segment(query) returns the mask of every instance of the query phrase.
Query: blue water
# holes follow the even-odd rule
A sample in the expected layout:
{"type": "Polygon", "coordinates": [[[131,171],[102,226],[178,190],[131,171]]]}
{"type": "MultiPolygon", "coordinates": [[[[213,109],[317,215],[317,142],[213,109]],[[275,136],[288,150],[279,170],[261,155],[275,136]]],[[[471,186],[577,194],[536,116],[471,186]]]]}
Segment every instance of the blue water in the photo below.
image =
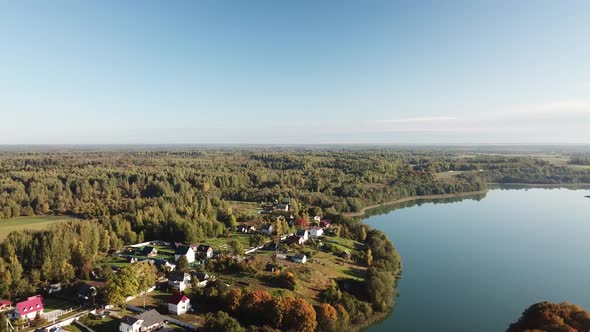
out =
{"type": "Polygon", "coordinates": [[[554,302],[569,301],[590,310],[590,199],[583,196],[590,195],[590,190],[550,189],[535,188],[519,190],[494,189],[479,201],[466,199],[459,202],[444,204],[427,203],[395,210],[386,214],[370,217],[364,222],[387,233],[401,255],[403,262],[403,275],[398,285],[399,294],[394,311],[385,321],[372,327],[369,331],[503,331],[531,304],[546,300],[554,302]]]}

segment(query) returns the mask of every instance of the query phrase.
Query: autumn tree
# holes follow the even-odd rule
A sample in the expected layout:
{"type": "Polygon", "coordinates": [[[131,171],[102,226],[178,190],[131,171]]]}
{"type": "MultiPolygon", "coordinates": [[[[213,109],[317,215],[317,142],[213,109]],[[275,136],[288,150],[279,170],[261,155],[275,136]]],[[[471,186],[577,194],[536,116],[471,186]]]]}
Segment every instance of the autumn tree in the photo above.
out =
{"type": "Polygon", "coordinates": [[[336,322],[338,318],[338,314],[335,308],[331,305],[327,303],[323,303],[319,305],[316,311],[317,314],[318,328],[319,331],[325,331],[327,332],[332,331],[336,331],[338,326],[337,326],[336,322]]]}
{"type": "Polygon", "coordinates": [[[244,332],[246,331],[240,324],[237,320],[231,317],[226,313],[222,311],[219,311],[215,313],[210,313],[205,316],[205,321],[199,330],[206,332],[216,332],[220,331],[231,332],[244,332]]]}

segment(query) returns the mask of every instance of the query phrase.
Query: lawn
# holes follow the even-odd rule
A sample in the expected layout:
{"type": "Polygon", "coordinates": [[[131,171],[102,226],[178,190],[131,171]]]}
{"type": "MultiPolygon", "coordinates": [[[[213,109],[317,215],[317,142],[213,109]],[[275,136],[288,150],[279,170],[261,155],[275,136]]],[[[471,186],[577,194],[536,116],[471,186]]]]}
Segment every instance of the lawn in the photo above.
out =
{"type": "Polygon", "coordinates": [[[110,317],[106,317],[102,319],[92,319],[87,316],[81,322],[91,328],[97,332],[118,332],[119,330],[120,320],[110,317]]]}
{"type": "Polygon", "coordinates": [[[49,312],[60,309],[62,310],[69,309],[69,308],[77,306],[78,305],[64,300],[63,300],[52,297],[44,297],[43,300],[44,311],[49,312]]]}
{"type": "Polygon", "coordinates": [[[66,216],[28,216],[26,217],[20,217],[0,220],[0,241],[4,240],[9,233],[13,231],[21,230],[25,229],[34,230],[40,230],[48,228],[50,225],[71,219],[66,216]]]}
{"type": "MultiPolygon", "coordinates": [[[[235,232],[231,234],[231,237],[224,237],[212,238],[208,239],[204,244],[212,246],[215,250],[219,250],[224,251],[230,248],[226,245],[230,240],[235,239],[241,243],[244,248],[250,248],[249,238],[254,234],[242,233],[235,232]]],[[[270,238],[267,239],[270,240],[270,238]]]]}

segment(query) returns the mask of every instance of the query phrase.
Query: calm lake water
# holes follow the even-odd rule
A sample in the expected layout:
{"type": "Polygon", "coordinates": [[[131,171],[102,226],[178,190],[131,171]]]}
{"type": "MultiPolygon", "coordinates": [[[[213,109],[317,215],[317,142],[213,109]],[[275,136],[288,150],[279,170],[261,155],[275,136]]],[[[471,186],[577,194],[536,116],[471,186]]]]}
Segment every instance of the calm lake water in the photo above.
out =
{"type": "Polygon", "coordinates": [[[546,300],[554,302],[570,301],[590,311],[590,199],[584,196],[590,195],[590,190],[550,189],[535,188],[518,190],[495,189],[475,199],[465,199],[452,203],[422,203],[367,218],[366,223],[387,233],[401,255],[403,262],[403,276],[398,285],[397,305],[392,315],[381,323],[370,327],[370,331],[503,331],[531,304],[546,300]]]}

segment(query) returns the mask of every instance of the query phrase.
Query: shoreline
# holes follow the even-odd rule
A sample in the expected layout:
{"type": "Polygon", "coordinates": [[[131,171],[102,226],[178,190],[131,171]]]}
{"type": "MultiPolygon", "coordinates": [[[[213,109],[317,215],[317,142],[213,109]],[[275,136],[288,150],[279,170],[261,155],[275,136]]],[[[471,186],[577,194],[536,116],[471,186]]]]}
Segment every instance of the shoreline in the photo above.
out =
{"type": "Polygon", "coordinates": [[[544,187],[559,188],[584,187],[590,187],[590,183],[566,183],[548,184],[526,183],[500,183],[490,182],[492,183],[488,183],[488,185],[499,186],[511,186],[536,187],[540,188],[544,187]]]}
{"type": "Polygon", "coordinates": [[[377,208],[411,201],[424,199],[427,200],[433,200],[468,196],[487,193],[491,189],[497,189],[493,187],[512,186],[518,186],[534,188],[541,188],[545,187],[550,188],[561,188],[584,187],[590,187],[590,183],[574,183],[576,184],[569,183],[547,184],[525,183],[503,183],[489,182],[488,185],[492,187],[485,190],[446,194],[435,195],[413,196],[409,196],[395,200],[368,206],[363,208],[357,212],[347,212],[342,214],[348,217],[360,217],[366,214],[366,211],[377,208]]]}
{"type": "Polygon", "coordinates": [[[432,200],[450,198],[469,196],[487,193],[488,189],[487,190],[466,192],[447,194],[430,195],[416,196],[409,196],[392,201],[382,203],[368,206],[363,208],[357,212],[351,212],[343,213],[344,216],[349,217],[359,217],[365,215],[367,211],[373,209],[385,206],[393,205],[410,201],[425,199],[426,200],[432,200]]]}

